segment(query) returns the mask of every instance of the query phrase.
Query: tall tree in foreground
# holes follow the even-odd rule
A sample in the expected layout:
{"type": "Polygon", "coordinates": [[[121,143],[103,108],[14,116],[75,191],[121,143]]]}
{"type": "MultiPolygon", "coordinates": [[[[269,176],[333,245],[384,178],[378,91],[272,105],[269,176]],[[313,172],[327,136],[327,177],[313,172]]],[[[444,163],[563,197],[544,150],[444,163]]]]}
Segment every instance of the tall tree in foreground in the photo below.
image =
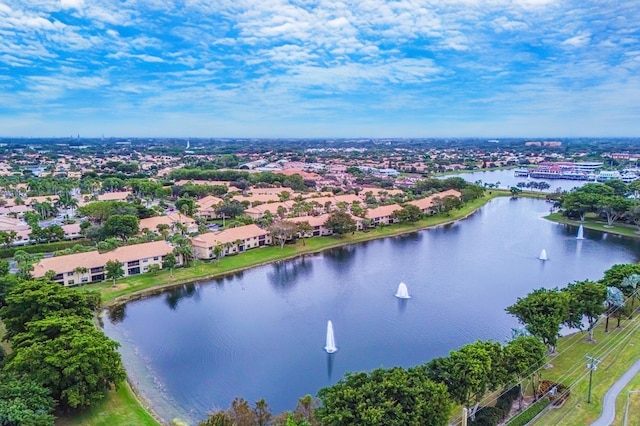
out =
{"type": "Polygon", "coordinates": [[[458,403],[468,408],[470,419],[474,419],[481,400],[487,392],[496,390],[508,381],[507,371],[503,359],[502,349],[500,343],[477,341],[471,344],[466,345],[455,351],[451,351],[449,357],[437,358],[426,364],[423,368],[431,380],[445,384],[453,401],[458,403]]]}
{"type": "Polygon", "coordinates": [[[423,369],[404,369],[398,367],[390,369],[378,369],[368,373],[347,373],[343,379],[333,386],[321,389],[318,393],[323,405],[315,412],[322,425],[332,426],[353,425],[388,426],[442,426],[447,424],[451,406],[445,385],[429,380],[423,369]]]}
{"type": "Polygon", "coordinates": [[[533,336],[540,338],[547,345],[549,354],[555,353],[555,348],[559,335],[561,325],[565,322],[569,315],[569,295],[565,292],[561,292],[557,289],[546,289],[542,288],[533,291],[523,298],[518,298],[516,303],[506,308],[506,311],[517,318],[533,336]]]}
{"type": "Polygon", "coordinates": [[[0,371],[0,425],[7,426],[54,426],[54,417],[52,413],[55,406],[55,402],[46,388],[25,377],[19,377],[12,373],[0,371]]]}
{"type": "Polygon", "coordinates": [[[607,295],[606,287],[602,284],[586,280],[570,284],[562,291],[569,293],[569,314],[565,324],[574,328],[582,329],[582,324],[583,318],[586,318],[588,323],[588,341],[592,343],[594,329],[598,319],[605,311],[605,303],[607,295]]]}
{"type": "Polygon", "coordinates": [[[52,314],[46,318],[28,323],[27,330],[14,336],[12,340],[14,353],[6,364],[6,369],[29,378],[40,385],[50,390],[53,397],[63,409],[75,409],[86,408],[105,397],[107,390],[126,379],[126,374],[117,351],[118,343],[108,338],[86,317],[52,314]]]}
{"type": "Polygon", "coordinates": [[[507,344],[504,348],[504,363],[510,376],[514,378],[520,385],[519,410],[523,409],[524,389],[523,382],[527,377],[531,377],[531,381],[532,389],[536,389],[534,382],[535,372],[543,366],[545,362],[546,348],[540,339],[532,336],[520,336],[507,344]]]}

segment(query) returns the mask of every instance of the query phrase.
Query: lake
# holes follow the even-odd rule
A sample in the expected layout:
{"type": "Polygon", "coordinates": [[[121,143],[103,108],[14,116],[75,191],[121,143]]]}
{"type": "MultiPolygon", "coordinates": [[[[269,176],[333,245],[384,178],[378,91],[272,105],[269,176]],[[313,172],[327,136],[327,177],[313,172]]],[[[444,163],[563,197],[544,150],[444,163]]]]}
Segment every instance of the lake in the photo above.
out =
{"type": "Polygon", "coordinates": [[[189,285],[123,305],[103,318],[105,333],[122,344],[121,351],[130,379],[157,412],[168,421],[176,417],[196,422],[215,409],[226,409],[237,395],[252,403],[264,397],[274,413],[295,408],[298,398],[335,383],[347,372],[395,366],[416,366],[480,338],[506,342],[517,322],[503,310],[536,287],[562,287],[575,280],[598,279],[613,264],[639,261],[640,243],[636,240],[585,230],[585,240],[576,240],[576,227],[552,223],[542,218],[549,210],[549,204],[542,200],[502,197],[492,201],[464,221],[400,236],[343,247],[290,261],[261,266],[221,279],[189,285]],[[323,351],[327,320],[333,323],[338,351],[330,356],[323,351]],[[404,301],[393,297],[401,280],[406,283],[412,298],[404,301]],[[537,258],[543,248],[550,259],[544,263],[537,258]]]}
{"type": "Polygon", "coordinates": [[[550,188],[544,192],[554,192],[558,189],[562,191],[569,191],[574,188],[583,185],[589,181],[583,181],[556,179],[539,179],[523,177],[516,177],[514,173],[515,169],[500,170],[480,171],[466,173],[452,174],[438,177],[444,179],[451,177],[460,177],[469,182],[473,183],[480,181],[484,184],[494,184],[499,183],[499,188],[504,189],[508,189],[520,182],[545,182],[549,184],[550,188]]]}

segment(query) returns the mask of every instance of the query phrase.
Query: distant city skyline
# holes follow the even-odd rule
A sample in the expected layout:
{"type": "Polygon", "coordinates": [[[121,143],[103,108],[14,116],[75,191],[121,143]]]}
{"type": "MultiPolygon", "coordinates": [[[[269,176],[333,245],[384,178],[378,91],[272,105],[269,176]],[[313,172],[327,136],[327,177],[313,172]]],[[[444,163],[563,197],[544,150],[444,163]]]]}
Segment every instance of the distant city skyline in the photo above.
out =
{"type": "Polygon", "coordinates": [[[292,0],[130,0],[125,2],[72,0],[0,0],[0,137],[88,137],[299,138],[484,137],[497,139],[511,137],[640,137],[640,9],[636,1],[566,0],[364,0],[360,1],[292,0]]]}

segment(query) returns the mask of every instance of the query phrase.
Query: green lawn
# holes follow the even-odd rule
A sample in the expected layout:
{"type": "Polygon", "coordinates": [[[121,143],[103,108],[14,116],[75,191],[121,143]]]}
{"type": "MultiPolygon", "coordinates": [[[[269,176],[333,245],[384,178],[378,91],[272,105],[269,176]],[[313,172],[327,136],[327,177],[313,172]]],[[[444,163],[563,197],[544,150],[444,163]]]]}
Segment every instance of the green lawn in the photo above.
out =
{"type": "MultiPolygon", "coordinates": [[[[542,378],[559,382],[571,386],[570,397],[562,407],[548,410],[534,425],[586,425],[598,418],[601,412],[603,396],[610,387],[640,356],[640,344],[638,340],[640,325],[640,318],[637,314],[633,320],[623,320],[621,329],[615,329],[615,319],[610,324],[610,333],[604,334],[604,324],[597,326],[595,335],[596,343],[586,342],[586,331],[561,339],[558,348],[560,355],[549,359],[554,368],[542,371],[542,378]],[[586,355],[593,356],[602,360],[593,376],[591,403],[587,403],[589,377],[586,355]]],[[[640,396],[634,400],[635,409],[640,410],[640,396]]],[[[634,383],[637,388],[640,383],[637,376],[634,383]]]]}
{"type": "Polygon", "coordinates": [[[158,426],[161,424],[153,418],[140,403],[127,383],[122,383],[118,389],[110,392],[105,400],[85,411],[69,416],[62,416],[57,418],[55,424],[59,426],[158,426]]]}
{"type": "Polygon", "coordinates": [[[622,426],[624,418],[625,408],[627,404],[627,397],[629,402],[628,409],[628,413],[629,425],[633,425],[632,420],[640,419],[640,374],[635,376],[625,389],[621,392],[616,401],[616,417],[613,426],[622,426]],[[637,391],[637,393],[628,394],[628,391],[637,391]]]}
{"type": "Polygon", "coordinates": [[[619,224],[617,223],[609,227],[605,221],[599,220],[592,215],[588,215],[583,222],[569,219],[565,217],[560,213],[554,213],[544,217],[547,219],[556,222],[568,224],[576,226],[583,225],[584,228],[596,230],[608,233],[620,235],[637,238],[640,237],[640,233],[637,227],[624,224],[619,224]]]}
{"type": "Polygon", "coordinates": [[[314,253],[338,246],[413,232],[421,229],[453,222],[469,215],[495,197],[507,195],[507,191],[492,191],[481,198],[469,203],[462,208],[449,213],[432,216],[412,224],[396,224],[389,226],[378,227],[365,232],[357,232],[352,235],[324,237],[315,237],[297,241],[293,244],[288,244],[282,249],[278,246],[271,246],[252,250],[236,255],[228,256],[219,260],[209,261],[199,261],[188,268],[177,268],[172,272],[163,269],[154,275],[148,274],[143,274],[118,280],[115,288],[111,282],[106,282],[79,287],[81,289],[95,289],[101,292],[103,302],[108,305],[156,291],[168,287],[196,281],[209,279],[278,260],[293,258],[305,254],[314,253]]]}

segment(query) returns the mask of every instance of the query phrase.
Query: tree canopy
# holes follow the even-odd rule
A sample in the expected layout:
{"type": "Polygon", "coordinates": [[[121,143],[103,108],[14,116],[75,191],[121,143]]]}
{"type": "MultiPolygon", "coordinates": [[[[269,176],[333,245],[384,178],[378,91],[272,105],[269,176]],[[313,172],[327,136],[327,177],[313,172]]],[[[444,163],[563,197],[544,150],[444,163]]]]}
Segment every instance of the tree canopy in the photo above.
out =
{"type": "Polygon", "coordinates": [[[422,369],[405,369],[397,367],[390,369],[378,369],[368,373],[347,373],[343,379],[334,386],[322,389],[317,393],[323,404],[315,413],[323,425],[358,425],[403,426],[407,425],[424,426],[435,426],[447,424],[451,406],[446,387],[442,384],[431,381],[422,369]]]}

